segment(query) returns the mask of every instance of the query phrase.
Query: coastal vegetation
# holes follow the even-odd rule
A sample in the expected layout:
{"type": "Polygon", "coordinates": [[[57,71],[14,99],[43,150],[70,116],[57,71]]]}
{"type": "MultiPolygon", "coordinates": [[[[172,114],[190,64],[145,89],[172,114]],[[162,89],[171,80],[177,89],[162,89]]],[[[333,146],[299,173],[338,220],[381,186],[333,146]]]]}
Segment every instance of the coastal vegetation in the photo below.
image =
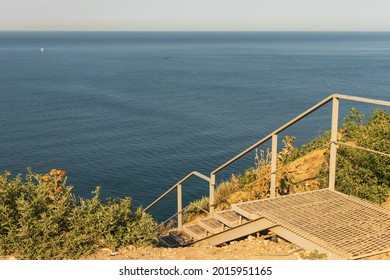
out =
{"type": "Polygon", "coordinates": [[[151,216],[142,213],[141,209],[132,210],[132,203],[130,198],[109,198],[105,204],[99,200],[100,188],[96,188],[91,199],[76,198],[72,193],[72,187],[66,185],[66,172],[53,169],[49,174],[39,175],[28,171],[24,179],[21,175],[11,178],[8,172],[0,175],[0,255],[13,255],[18,258],[29,259],[62,259],[75,258],[92,253],[99,248],[108,248],[114,251],[119,247],[130,244],[139,245],[153,244],[156,240],[156,223],[151,216]]]}
{"type": "MultiPolygon", "coordinates": [[[[344,193],[352,195],[380,204],[384,203],[388,199],[390,192],[390,157],[388,156],[390,153],[390,114],[383,110],[374,110],[371,116],[365,124],[366,117],[358,112],[356,109],[352,109],[349,115],[344,119],[344,123],[340,133],[340,141],[344,142],[352,146],[348,146],[341,145],[338,150],[337,157],[336,189],[344,193]],[[381,154],[366,150],[357,149],[352,147],[353,146],[363,147],[363,148],[384,153],[381,154]]],[[[327,168],[321,171],[319,178],[322,187],[327,186],[327,168]]]]}
{"type": "MultiPolygon", "coordinates": [[[[18,175],[13,178],[9,172],[0,175],[0,255],[13,255],[18,258],[31,259],[59,259],[76,258],[93,253],[96,249],[107,248],[113,251],[126,245],[156,245],[158,230],[162,228],[150,215],[143,213],[141,208],[134,209],[131,198],[110,198],[103,202],[99,199],[100,187],[96,188],[91,199],[76,198],[72,191],[72,187],[66,184],[66,171],[53,169],[47,174],[35,174],[29,169],[25,177],[18,175]]],[[[354,195],[378,204],[384,203],[390,196],[390,157],[390,114],[386,111],[375,109],[368,120],[354,108],[347,115],[338,134],[338,140],[348,145],[338,145],[336,183],[336,189],[344,193],[354,195]],[[362,147],[364,150],[351,147],[362,147]],[[380,151],[375,153],[368,150],[380,151]]],[[[283,141],[284,147],[278,154],[277,191],[278,195],[328,187],[329,132],[325,131],[315,139],[298,148],[293,145],[295,138],[287,136],[283,141]]],[[[230,178],[220,183],[216,190],[216,203],[219,210],[227,209],[233,203],[269,197],[270,173],[270,151],[256,150],[255,166],[246,170],[241,174],[232,174],[230,178]]],[[[209,199],[205,197],[192,203],[185,210],[185,221],[195,220],[209,209],[209,199]]]]}

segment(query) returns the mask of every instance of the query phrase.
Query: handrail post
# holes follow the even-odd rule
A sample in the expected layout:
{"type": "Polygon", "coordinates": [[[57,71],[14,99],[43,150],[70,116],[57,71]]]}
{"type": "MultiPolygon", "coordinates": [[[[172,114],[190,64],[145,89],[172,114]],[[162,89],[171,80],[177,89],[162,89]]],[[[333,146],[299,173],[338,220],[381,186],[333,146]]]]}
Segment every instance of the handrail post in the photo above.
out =
{"type": "Polygon", "coordinates": [[[338,124],[339,106],[339,100],[337,97],[333,97],[332,106],[332,113],[331,134],[331,144],[330,151],[329,172],[329,187],[330,191],[335,189],[336,169],[336,162],[337,146],[336,141],[337,143],[338,124]]]}
{"type": "Polygon", "coordinates": [[[182,204],[182,184],[179,184],[177,188],[177,206],[178,218],[177,222],[178,226],[178,230],[180,231],[182,230],[183,222],[182,204]]]}
{"type": "Polygon", "coordinates": [[[276,194],[276,180],[277,160],[277,148],[278,136],[277,134],[273,134],[272,137],[272,145],[271,164],[271,177],[270,196],[271,198],[275,198],[276,194]]]}
{"type": "Polygon", "coordinates": [[[214,216],[215,200],[214,194],[215,190],[215,181],[216,175],[212,173],[211,173],[210,177],[209,188],[209,212],[211,217],[213,217],[214,216]]]}

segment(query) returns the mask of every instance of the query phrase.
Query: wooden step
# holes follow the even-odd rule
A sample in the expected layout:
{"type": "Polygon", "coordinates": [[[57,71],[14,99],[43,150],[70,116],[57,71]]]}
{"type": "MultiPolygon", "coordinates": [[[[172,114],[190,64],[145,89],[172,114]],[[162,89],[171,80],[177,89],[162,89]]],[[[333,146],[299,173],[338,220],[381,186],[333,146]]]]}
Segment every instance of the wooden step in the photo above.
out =
{"type": "Polygon", "coordinates": [[[218,220],[214,218],[206,218],[198,221],[198,224],[209,232],[212,233],[217,233],[223,231],[225,227],[225,225],[218,220]]]}
{"type": "Polygon", "coordinates": [[[198,224],[194,224],[192,225],[187,225],[183,226],[183,231],[192,237],[197,240],[200,239],[204,238],[207,236],[207,232],[205,228],[202,227],[198,224]]]}
{"type": "Polygon", "coordinates": [[[169,235],[165,236],[160,236],[158,237],[159,241],[164,247],[175,248],[181,246],[181,244],[174,238],[169,235]]]}
{"type": "Polygon", "coordinates": [[[261,217],[260,216],[257,212],[259,212],[256,206],[257,206],[257,201],[253,201],[255,202],[247,202],[235,204],[232,205],[231,209],[244,217],[250,220],[253,220],[261,217]]]}
{"type": "Polygon", "coordinates": [[[223,211],[217,212],[214,214],[214,217],[224,224],[229,227],[233,227],[237,226],[243,222],[246,222],[247,220],[239,214],[236,212],[232,210],[227,210],[223,211]]]}
{"type": "Polygon", "coordinates": [[[178,243],[182,246],[183,246],[187,245],[193,241],[193,238],[185,232],[181,231],[171,231],[170,233],[169,231],[169,236],[174,239],[178,243]]]}

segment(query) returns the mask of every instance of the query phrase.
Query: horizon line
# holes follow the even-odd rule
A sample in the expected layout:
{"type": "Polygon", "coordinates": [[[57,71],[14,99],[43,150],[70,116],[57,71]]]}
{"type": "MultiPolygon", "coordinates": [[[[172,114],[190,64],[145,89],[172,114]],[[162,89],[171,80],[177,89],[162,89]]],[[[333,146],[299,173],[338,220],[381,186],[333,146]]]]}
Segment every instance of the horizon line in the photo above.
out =
{"type": "Polygon", "coordinates": [[[78,30],[72,29],[67,30],[63,29],[48,29],[50,30],[44,29],[14,29],[16,30],[10,29],[0,29],[0,32],[146,32],[144,33],[151,32],[149,33],[158,32],[176,32],[178,33],[183,32],[206,33],[208,32],[213,33],[217,32],[224,33],[222,32],[231,33],[240,33],[240,32],[244,33],[276,32],[325,32],[323,33],[330,32],[335,32],[333,33],[340,32],[368,32],[366,33],[373,32],[380,32],[384,33],[386,32],[390,32],[390,30],[123,30],[117,29],[119,30],[92,29],[94,30],[82,29],[78,30]]]}

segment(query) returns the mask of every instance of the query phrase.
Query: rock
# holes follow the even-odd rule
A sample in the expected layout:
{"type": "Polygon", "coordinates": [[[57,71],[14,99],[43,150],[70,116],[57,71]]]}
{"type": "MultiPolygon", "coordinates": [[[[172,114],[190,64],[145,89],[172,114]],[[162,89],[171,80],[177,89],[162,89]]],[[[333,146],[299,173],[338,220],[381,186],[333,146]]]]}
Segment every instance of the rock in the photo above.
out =
{"type": "Polygon", "coordinates": [[[278,243],[278,238],[276,236],[272,236],[271,239],[272,242],[278,243]]]}
{"type": "Polygon", "coordinates": [[[253,236],[251,235],[250,234],[247,238],[248,241],[253,241],[251,240],[257,239],[253,236]]]}

